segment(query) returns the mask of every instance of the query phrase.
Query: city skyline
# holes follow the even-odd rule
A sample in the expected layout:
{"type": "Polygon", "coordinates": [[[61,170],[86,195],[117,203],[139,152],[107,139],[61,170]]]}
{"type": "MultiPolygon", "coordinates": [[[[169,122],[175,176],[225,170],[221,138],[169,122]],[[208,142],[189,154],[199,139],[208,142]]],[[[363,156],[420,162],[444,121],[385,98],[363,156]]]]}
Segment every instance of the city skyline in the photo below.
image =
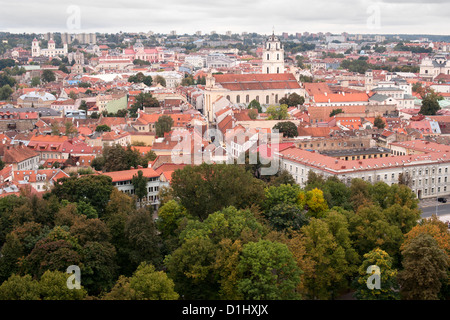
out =
{"type": "Polygon", "coordinates": [[[443,0],[434,0],[430,2],[409,0],[389,0],[379,1],[355,0],[347,1],[345,6],[340,3],[326,0],[316,3],[286,0],[274,2],[262,0],[243,3],[233,0],[225,2],[220,0],[213,3],[202,0],[192,1],[186,4],[179,0],[161,3],[137,0],[131,1],[117,1],[113,3],[102,1],[91,2],[87,1],[65,2],[56,3],[45,0],[38,3],[23,0],[19,3],[5,3],[0,17],[0,32],[22,33],[65,32],[73,33],[94,32],[110,33],[123,32],[143,32],[168,33],[172,30],[176,30],[178,34],[192,34],[199,30],[203,33],[232,31],[233,33],[250,32],[270,34],[274,28],[276,33],[287,32],[291,34],[302,32],[319,33],[317,32],[372,34],[422,34],[439,35],[450,26],[445,14],[450,8],[450,4],[443,0]]]}

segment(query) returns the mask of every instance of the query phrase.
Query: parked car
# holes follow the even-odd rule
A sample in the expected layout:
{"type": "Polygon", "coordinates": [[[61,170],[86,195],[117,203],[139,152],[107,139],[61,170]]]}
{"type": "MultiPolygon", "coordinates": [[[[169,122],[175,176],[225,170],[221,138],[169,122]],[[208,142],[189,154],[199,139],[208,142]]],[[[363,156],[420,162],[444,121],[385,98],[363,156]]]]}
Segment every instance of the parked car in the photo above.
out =
{"type": "Polygon", "coordinates": [[[448,201],[446,200],[448,199],[444,198],[440,197],[442,198],[438,198],[438,202],[446,203],[448,201]]]}

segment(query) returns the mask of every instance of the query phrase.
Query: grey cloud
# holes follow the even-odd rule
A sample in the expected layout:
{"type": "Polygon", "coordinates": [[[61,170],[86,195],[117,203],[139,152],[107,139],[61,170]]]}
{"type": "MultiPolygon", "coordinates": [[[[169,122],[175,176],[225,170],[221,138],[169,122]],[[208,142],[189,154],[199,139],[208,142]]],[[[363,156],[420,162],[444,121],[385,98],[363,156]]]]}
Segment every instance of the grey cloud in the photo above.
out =
{"type": "Polygon", "coordinates": [[[57,1],[43,0],[36,2],[21,0],[22,1],[3,3],[0,15],[0,31],[9,30],[13,32],[25,32],[67,31],[68,7],[75,5],[80,8],[81,32],[86,31],[115,32],[120,31],[143,31],[168,32],[174,29],[180,34],[194,32],[198,30],[205,32],[213,30],[220,32],[228,30],[235,32],[247,31],[251,32],[270,33],[273,25],[277,31],[290,33],[307,31],[312,32],[325,31],[336,32],[367,32],[366,24],[369,17],[368,9],[372,6],[379,6],[381,26],[379,33],[424,33],[441,33],[450,26],[446,15],[450,10],[449,1],[439,0],[424,1],[412,0],[350,0],[343,2],[330,0],[318,1],[309,1],[283,0],[279,1],[259,0],[252,1],[230,0],[194,0],[190,1],[178,0],[149,0],[127,0],[109,1],[105,0],[57,1]]]}

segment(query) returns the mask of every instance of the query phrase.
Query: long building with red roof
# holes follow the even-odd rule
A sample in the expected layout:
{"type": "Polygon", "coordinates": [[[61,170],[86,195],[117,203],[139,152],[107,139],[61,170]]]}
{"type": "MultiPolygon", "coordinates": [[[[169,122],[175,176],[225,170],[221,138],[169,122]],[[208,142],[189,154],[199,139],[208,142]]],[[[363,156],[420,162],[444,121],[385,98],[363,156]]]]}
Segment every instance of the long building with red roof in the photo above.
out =
{"type": "Polygon", "coordinates": [[[448,185],[450,162],[450,147],[421,141],[395,143],[390,156],[356,160],[344,160],[294,147],[283,150],[277,153],[280,159],[281,168],[291,173],[297,183],[304,187],[310,171],[325,177],[335,176],[348,184],[356,177],[372,183],[384,182],[390,185],[398,183],[400,174],[410,177],[411,183],[411,188],[418,198],[428,198],[449,195],[450,191],[448,185]],[[402,145],[404,150],[418,150],[415,154],[408,151],[400,152],[402,145]]]}
{"type": "Polygon", "coordinates": [[[214,119],[213,103],[221,97],[224,97],[234,104],[249,104],[253,99],[264,105],[274,104],[278,104],[280,99],[294,93],[305,96],[305,91],[292,73],[282,73],[278,74],[209,74],[206,80],[206,84],[204,94],[204,113],[211,123],[214,119]]]}

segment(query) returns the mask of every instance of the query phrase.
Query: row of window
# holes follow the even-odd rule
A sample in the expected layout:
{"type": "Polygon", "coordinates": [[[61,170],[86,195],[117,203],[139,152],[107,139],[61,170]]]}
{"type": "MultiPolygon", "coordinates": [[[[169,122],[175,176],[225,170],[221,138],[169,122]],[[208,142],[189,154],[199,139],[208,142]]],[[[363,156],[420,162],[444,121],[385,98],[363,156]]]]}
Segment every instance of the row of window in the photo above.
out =
{"type": "Polygon", "coordinates": [[[18,170],[21,170],[29,168],[31,166],[37,162],[37,159],[35,158],[34,158],[24,161],[23,162],[18,164],[18,170]]]}
{"type": "MultiPolygon", "coordinates": [[[[344,143],[339,142],[337,143],[336,144],[338,146],[346,146],[349,144],[346,142],[342,142],[344,143]]],[[[327,145],[327,143],[325,141],[322,145],[324,147],[328,146],[327,145]]],[[[306,143],[304,143],[304,148],[308,148],[308,144],[306,143]]],[[[354,144],[353,142],[352,147],[357,147],[355,142],[354,144]]],[[[317,147],[319,147],[321,146],[321,143],[317,143],[317,147]]],[[[333,147],[335,146],[335,143],[331,143],[331,147],[333,147]]],[[[360,147],[364,147],[364,144],[362,143],[360,143],[360,147]]],[[[311,142],[310,147],[311,148],[313,148],[313,144],[311,142]]],[[[298,146],[301,147],[301,145],[298,146]]]]}
{"type": "MultiPolygon", "coordinates": [[[[382,175],[378,174],[376,177],[376,181],[382,181],[382,177],[384,178],[383,181],[387,182],[388,180],[389,174],[382,175]]],[[[439,184],[448,182],[448,176],[438,177],[436,182],[439,184]]],[[[433,178],[429,179],[427,177],[424,181],[424,185],[429,185],[429,180],[433,186],[436,180],[433,178]]],[[[390,181],[396,181],[398,178],[394,172],[390,176],[390,181]]],[[[294,173],[292,165],[289,165],[289,172],[293,174],[294,173]]],[[[372,182],[372,177],[370,174],[367,178],[367,182],[372,182]]],[[[299,174],[299,167],[295,166],[295,174],[299,174]]],[[[417,185],[420,186],[422,185],[422,179],[417,180],[417,185]]],[[[288,163],[284,163],[284,169],[288,171],[287,164],[288,163]]],[[[300,174],[304,176],[305,174],[303,167],[300,174]]],[[[415,186],[416,184],[416,180],[412,180],[412,185],[415,186]]],[[[444,168],[445,173],[449,172],[448,171],[448,167],[444,168]]],[[[439,168],[437,172],[442,173],[442,168],[439,168]]],[[[419,176],[422,175],[422,170],[419,170],[419,176]]],[[[348,182],[349,184],[352,178],[348,178],[348,182]]],[[[433,174],[435,173],[435,169],[433,167],[433,174]]],[[[428,174],[428,169],[426,169],[426,174],[428,174]]],[[[360,179],[365,180],[364,176],[360,179]]],[[[297,178],[295,175],[295,179],[297,182],[297,178]]],[[[413,171],[415,175],[415,170],[413,170],[413,171]]],[[[302,182],[303,184],[303,177],[302,182]]],[[[308,172],[305,173],[308,174],[308,172]]]]}
{"type": "MultiPolygon", "coordinates": [[[[432,186],[430,194],[435,194],[435,188],[433,187],[432,186]]],[[[444,186],[442,190],[442,192],[447,192],[447,186],[444,186]]],[[[424,195],[428,195],[428,189],[426,189],[428,188],[424,189],[424,195]]],[[[438,187],[437,190],[438,194],[441,193],[441,187],[438,187]]]]}
{"type": "MultiPolygon", "coordinates": [[[[237,95],[236,98],[236,103],[241,103],[241,99],[240,95],[237,95]]],[[[251,96],[247,95],[245,97],[245,103],[249,103],[250,101],[250,97],[251,96]]],[[[264,103],[269,104],[270,102],[270,96],[268,95],[266,95],[266,102],[264,103]]],[[[275,103],[277,103],[279,102],[279,98],[277,93],[275,96],[275,103]]],[[[225,98],[231,102],[231,98],[228,94],[225,98]]],[[[259,96],[256,96],[255,99],[258,102],[260,102],[260,100],[259,96]]]]}

